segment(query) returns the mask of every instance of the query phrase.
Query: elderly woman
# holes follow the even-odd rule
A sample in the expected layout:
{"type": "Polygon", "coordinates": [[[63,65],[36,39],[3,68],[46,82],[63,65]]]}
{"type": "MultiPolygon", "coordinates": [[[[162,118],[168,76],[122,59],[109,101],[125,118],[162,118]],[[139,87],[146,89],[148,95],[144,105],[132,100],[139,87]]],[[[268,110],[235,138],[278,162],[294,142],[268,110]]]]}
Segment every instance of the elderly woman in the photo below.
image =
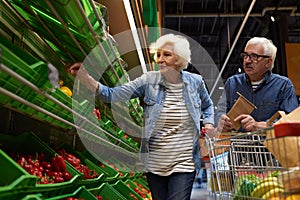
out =
{"type": "Polygon", "coordinates": [[[200,169],[200,149],[198,140],[201,130],[200,123],[200,119],[203,115],[203,121],[204,127],[209,131],[213,131],[214,116],[213,105],[205,86],[202,76],[184,71],[191,59],[191,52],[188,40],[183,36],[171,34],[167,34],[162,36],[154,43],[149,46],[154,55],[154,59],[160,70],[147,72],[140,77],[124,85],[111,88],[104,85],[96,81],[84,70],[79,70],[79,65],[73,65],[69,70],[73,75],[77,75],[79,79],[85,83],[89,89],[93,91],[100,100],[107,102],[125,101],[131,98],[143,97],[144,110],[144,124],[142,136],[141,151],[141,159],[145,166],[147,179],[154,200],[165,200],[169,199],[176,200],[186,200],[190,199],[191,193],[196,172],[200,169]]]}

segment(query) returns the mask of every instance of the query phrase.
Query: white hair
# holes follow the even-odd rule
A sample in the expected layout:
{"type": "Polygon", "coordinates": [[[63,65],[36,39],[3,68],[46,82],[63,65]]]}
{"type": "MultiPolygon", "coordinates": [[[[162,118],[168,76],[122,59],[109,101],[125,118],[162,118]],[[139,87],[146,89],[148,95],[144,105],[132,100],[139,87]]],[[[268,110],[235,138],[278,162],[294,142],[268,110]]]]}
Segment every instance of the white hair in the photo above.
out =
{"type": "Polygon", "coordinates": [[[154,58],[156,61],[156,54],[157,50],[167,44],[172,44],[174,47],[174,52],[178,57],[178,63],[181,68],[182,69],[183,69],[187,68],[188,64],[191,60],[191,54],[190,45],[186,37],[180,36],[182,35],[167,34],[158,38],[155,43],[150,44],[149,48],[151,53],[154,53],[154,58]]]}
{"type": "Polygon", "coordinates": [[[245,48],[245,50],[248,45],[261,45],[263,47],[264,55],[271,56],[272,60],[271,70],[272,68],[273,70],[275,59],[276,59],[277,47],[274,45],[272,41],[264,37],[252,37],[247,43],[245,48]]]}

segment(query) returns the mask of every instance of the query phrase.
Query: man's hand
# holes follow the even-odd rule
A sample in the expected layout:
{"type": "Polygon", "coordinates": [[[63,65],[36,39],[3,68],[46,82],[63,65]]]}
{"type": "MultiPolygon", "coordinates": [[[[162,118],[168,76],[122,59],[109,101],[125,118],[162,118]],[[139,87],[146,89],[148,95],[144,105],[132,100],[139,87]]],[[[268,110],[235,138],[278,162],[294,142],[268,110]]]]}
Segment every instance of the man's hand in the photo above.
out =
{"type": "Polygon", "coordinates": [[[233,120],[236,121],[240,121],[242,127],[247,131],[256,131],[260,129],[265,128],[267,127],[267,123],[265,122],[256,122],[252,116],[247,114],[242,114],[240,115],[233,120]]]}

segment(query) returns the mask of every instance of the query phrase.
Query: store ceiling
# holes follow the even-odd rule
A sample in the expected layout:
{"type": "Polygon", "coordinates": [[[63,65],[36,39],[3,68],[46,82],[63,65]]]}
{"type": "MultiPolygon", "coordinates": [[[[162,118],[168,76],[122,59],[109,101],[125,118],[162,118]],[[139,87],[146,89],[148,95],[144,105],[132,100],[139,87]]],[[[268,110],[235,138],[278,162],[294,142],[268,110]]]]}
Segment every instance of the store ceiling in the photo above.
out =
{"type": "Polygon", "coordinates": [[[163,12],[162,16],[164,28],[175,30],[187,35],[197,41],[210,55],[219,69],[223,68],[224,63],[226,63],[222,76],[225,79],[236,72],[241,65],[241,60],[239,57],[240,52],[242,52],[246,41],[251,37],[256,36],[265,36],[273,40],[284,40],[287,42],[296,43],[300,42],[300,0],[207,0],[164,0],[162,4],[163,12]],[[275,22],[271,22],[271,16],[275,17],[275,22]]]}

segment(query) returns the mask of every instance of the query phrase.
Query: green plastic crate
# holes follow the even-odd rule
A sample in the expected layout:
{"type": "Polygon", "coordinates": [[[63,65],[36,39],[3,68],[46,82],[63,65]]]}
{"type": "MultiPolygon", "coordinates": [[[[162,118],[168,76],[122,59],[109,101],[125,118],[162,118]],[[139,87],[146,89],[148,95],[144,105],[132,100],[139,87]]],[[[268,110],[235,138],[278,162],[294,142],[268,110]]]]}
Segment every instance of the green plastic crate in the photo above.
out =
{"type": "MultiPolygon", "coordinates": [[[[63,45],[68,51],[72,52],[76,58],[84,56],[80,51],[78,55],[79,49],[73,41],[61,23],[52,12],[48,12],[43,8],[38,7],[34,4],[30,5],[30,9],[23,4],[22,2],[18,1],[14,1],[14,7],[19,11],[23,12],[27,12],[26,18],[35,29],[40,34],[47,39],[57,45],[60,45],[47,30],[47,29],[40,25],[40,23],[36,16],[33,15],[31,11],[32,10],[43,20],[46,25],[56,36],[63,45]]],[[[77,12],[74,10],[78,10],[75,1],[69,1],[66,6],[61,5],[55,1],[51,1],[57,6],[57,10],[60,14],[60,16],[64,18],[64,14],[65,15],[73,14],[66,19],[63,19],[66,24],[68,29],[74,36],[83,48],[87,53],[97,45],[96,41],[88,27],[84,19],[81,15],[79,11],[77,12]],[[81,25],[74,25],[72,21],[77,21],[78,19],[81,20],[81,25]]],[[[90,22],[91,22],[93,28],[100,40],[104,34],[103,35],[102,27],[96,19],[96,17],[93,13],[89,15],[86,11],[86,15],[91,18],[90,22]]],[[[81,1],[90,6],[88,0],[84,1],[81,1]]],[[[98,10],[101,17],[101,14],[99,8],[98,10]]]]}
{"type": "MultiPolygon", "coordinates": [[[[3,64],[20,75],[24,78],[40,88],[42,88],[44,85],[48,80],[48,68],[46,64],[42,61],[36,58],[18,47],[3,37],[0,37],[0,47],[2,52],[1,63],[2,64],[3,64]]],[[[1,71],[1,75],[5,79],[4,73],[2,72],[1,71]]]]}
{"type": "Polygon", "coordinates": [[[137,177],[131,180],[134,181],[138,183],[143,185],[146,189],[150,189],[149,188],[148,182],[144,179],[146,178],[141,177],[137,177]]]}
{"type": "MultiPolygon", "coordinates": [[[[45,63],[35,58],[10,42],[3,37],[0,37],[0,47],[2,54],[1,60],[1,64],[7,67],[18,74],[38,87],[43,88],[44,84],[48,81],[48,69],[45,63]]],[[[27,86],[22,83],[18,80],[1,70],[0,77],[0,86],[5,89],[23,98],[26,98],[32,90],[27,86]]],[[[21,103],[14,100],[10,100],[10,98],[0,93],[0,102],[5,105],[10,106],[14,108],[18,108],[21,103]]]]}
{"type": "Polygon", "coordinates": [[[38,193],[40,194],[29,194],[22,198],[21,200],[43,200],[44,199],[42,194],[38,193]]]}
{"type": "Polygon", "coordinates": [[[77,199],[82,198],[86,200],[97,200],[96,197],[83,186],[81,187],[78,188],[78,189],[71,193],[61,195],[53,197],[47,198],[44,200],[64,200],[68,198],[68,197],[79,198],[77,199]]]}
{"type": "MultiPolygon", "coordinates": [[[[80,13],[80,11],[74,0],[54,0],[52,1],[51,2],[52,6],[56,9],[64,21],[73,26],[76,30],[80,31],[80,33],[85,34],[90,33],[90,31],[85,21],[83,16],[80,13]]],[[[99,30],[102,26],[98,23],[96,24],[97,20],[96,16],[88,0],[81,0],[79,1],[84,11],[85,15],[86,15],[93,26],[94,30],[99,30]]],[[[51,10],[50,10],[48,5],[46,4],[44,0],[38,1],[30,0],[31,5],[35,5],[38,9],[42,11],[51,13],[51,10]]],[[[97,11],[101,18],[102,14],[100,8],[96,5],[95,5],[97,11]]]]}
{"type": "Polygon", "coordinates": [[[103,183],[97,188],[95,188],[89,189],[90,192],[96,196],[99,195],[104,199],[102,200],[128,200],[123,196],[116,190],[110,185],[107,183],[103,183]]]}
{"type": "MultiPolygon", "coordinates": [[[[67,110],[62,108],[61,106],[49,99],[40,94],[38,94],[34,91],[32,91],[28,96],[26,99],[30,102],[66,120],[66,121],[73,122],[73,114],[69,111],[67,110]]],[[[60,127],[69,129],[71,128],[70,126],[47,115],[43,113],[39,112],[38,112],[34,114],[35,116],[43,121],[49,122],[60,127]]],[[[54,96],[56,99],[63,103],[66,103],[66,99],[72,101],[71,98],[58,89],[56,89],[55,92],[50,93],[50,95],[54,96]]],[[[32,113],[30,113],[30,110],[26,110],[27,107],[28,106],[21,105],[20,108],[21,109],[25,110],[28,114],[32,114],[36,111],[32,111],[32,113]]]]}
{"type": "MultiPolygon", "coordinates": [[[[34,133],[28,132],[30,133],[24,133],[17,136],[13,136],[5,134],[0,134],[0,141],[2,149],[5,151],[20,153],[32,153],[39,152],[44,153],[46,157],[50,158],[56,155],[56,152],[52,149],[45,143],[38,138],[34,133]]],[[[72,175],[72,180],[60,183],[48,184],[35,184],[33,187],[27,188],[20,192],[27,194],[37,193],[41,193],[45,197],[57,196],[63,194],[73,191],[76,184],[81,179],[82,175],[72,166],[68,163],[66,163],[67,169],[72,175]]],[[[30,174],[26,172],[28,176],[30,174]]]]}
{"type": "Polygon", "coordinates": [[[125,181],[125,184],[135,191],[142,199],[148,198],[146,199],[151,199],[151,194],[149,188],[144,187],[142,184],[140,186],[138,182],[137,182],[129,179],[125,181]],[[139,192],[137,191],[135,190],[139,190],[139,192]]]}
{"type": "MultiPolygon", "coordinates": [[[[13,200],[17,199],[21,199],[24,195],[23,190],[35,187],[36,182],[38,177],[28,174],[27,171],[20,166],[9,156],[3,151],[0,148],[0,178],[1,176],[0,183],[0,199],[13,200]]],[[[2,149],[2,144],[1,147],[2,149]]]]}
{"type": "Polygon", "coordinates": [[[115,183],[111,184],[111,186],[115,189],[123,196],[128,200],[133,200],[137,199],[139,200],[143,200],[143,198],[135,192],[132,188],[127,186],[126,183],[125,183],[121,180],[120,180],[115,183]]]}
{"type": "Polygon", "coordinates": [[[117,181],[120,175],[120,173],[118,172],[106,163],[99,158],[94,157],[89,151],[85,150],[81,152],[78,152],[84,157],[92,162],[98,166],[100,166],[99,168],[105,175],[105,181],[108,182],[113,182],[117,181]]]}
{"type": "Polygon", "coordinates": [[[75,156],[80,159],[81,163],[85,165],[90,169],[94,170],[98,175],[99,176],[93,179],[81,179],[77,184],[81,186],[83,186],[83,185],[87,188],[94,188],[99,186],[102,181],[103,183],[105,176],[105,175],[101,169],[99,169],[100,167],[95,164],[81,155],[80,153],[68,145],[64,143],[60,145],[59,144],[58,149],[62,148],[65,149],[66,152],[69,153],[73,154],[75,156]]]}

